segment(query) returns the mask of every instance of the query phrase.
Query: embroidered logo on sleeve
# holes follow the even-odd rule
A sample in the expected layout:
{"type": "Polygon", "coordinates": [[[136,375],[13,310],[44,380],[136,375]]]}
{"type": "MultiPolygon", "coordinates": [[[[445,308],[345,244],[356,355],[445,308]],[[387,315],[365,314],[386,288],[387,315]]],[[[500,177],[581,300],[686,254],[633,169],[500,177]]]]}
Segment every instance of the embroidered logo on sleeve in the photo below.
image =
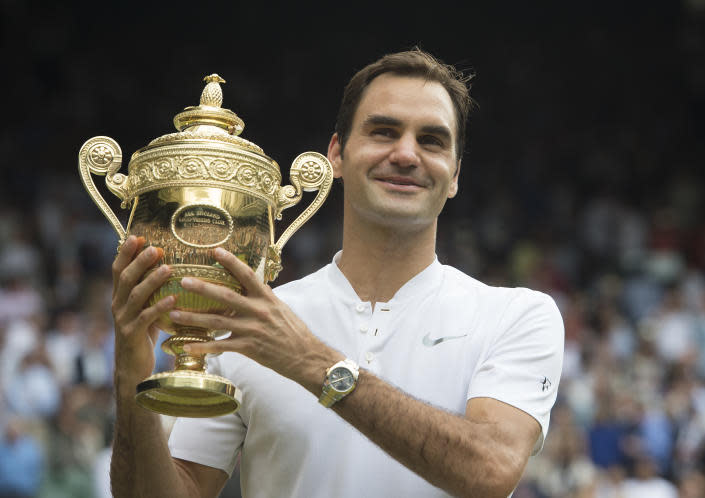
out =
{"type": "Polygon", "coordinates": [[[446,336],[433,339],[430,338],[430,333],[427,333],[422,340],[423,345],[427,347],[432,347],[437,345],[445,341],[455,339],[459,339],[467,336],[468,334],[459,335],[453,336],[446,336]]]}
{"type": "Polygon", "coordinates": [[[541,381],[542,388],[542,392],[543,392],[550,389],[552,384],[551,385],[550,379],[549,381],[547,377],[543,377],[545,378],[541,381]]]}

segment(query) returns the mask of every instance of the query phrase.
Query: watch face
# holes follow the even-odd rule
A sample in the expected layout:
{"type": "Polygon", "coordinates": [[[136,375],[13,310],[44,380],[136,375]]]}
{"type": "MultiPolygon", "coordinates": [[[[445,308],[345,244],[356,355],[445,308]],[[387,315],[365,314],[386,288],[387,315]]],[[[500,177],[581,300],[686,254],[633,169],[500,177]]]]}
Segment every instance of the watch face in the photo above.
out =
{"type": "Polygon", "coordinates": [[[355,381],[352,372],[348,368],[342,367],[337,367],[330,372],[329,379],[330,384],[335,390],[340,392],[344,392],[350,389],[353,385],[355,381]]]}

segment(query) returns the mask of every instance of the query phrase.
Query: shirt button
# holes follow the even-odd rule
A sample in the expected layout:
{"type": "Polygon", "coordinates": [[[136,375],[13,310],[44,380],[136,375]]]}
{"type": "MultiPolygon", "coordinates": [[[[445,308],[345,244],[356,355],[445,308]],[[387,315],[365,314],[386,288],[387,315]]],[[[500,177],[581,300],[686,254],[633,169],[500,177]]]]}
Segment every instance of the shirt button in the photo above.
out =
{"type": "Polygon", "coordinates": [[[357,304],[356,309],[358,312],[362,312],[365,311],[366,306],[362,303],[358,303],[360,304],[357,304]]]}
{"type": "Polygon", "coordinates": [[[365,358],[368,363],[371,363],[374,359],[375,355],[371,352],[367,352],[366,354],[365,352],[365,358]]]}
{"type": "Polygon", "coordinates": [[[362,324],[359,329],[362,333],[366,333],[368,330],[368,326],[366,324],[362,324]]]}

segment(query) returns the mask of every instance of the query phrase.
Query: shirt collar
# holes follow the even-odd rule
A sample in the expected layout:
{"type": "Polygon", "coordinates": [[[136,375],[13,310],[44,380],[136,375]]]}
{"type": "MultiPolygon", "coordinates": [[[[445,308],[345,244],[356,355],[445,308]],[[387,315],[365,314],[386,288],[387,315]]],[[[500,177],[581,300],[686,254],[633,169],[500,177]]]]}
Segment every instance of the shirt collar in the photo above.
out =
{"type": "MultiPolygon", "coordinates": [[[[403,303],[414,297],[426,295],[436,290],[441,282],[443,273],[441,265],[436,255],[432,263],[405,283],[395,294],[389,302],[391,304],[398,304],[403,303]]],[[[331,263],[328,267],[328,278],[331,285],[346,301],[353,302],[359,302],[360,300],[355,291],[345,276],[337,265],[343,250],[336,252],[331,263]]]]}

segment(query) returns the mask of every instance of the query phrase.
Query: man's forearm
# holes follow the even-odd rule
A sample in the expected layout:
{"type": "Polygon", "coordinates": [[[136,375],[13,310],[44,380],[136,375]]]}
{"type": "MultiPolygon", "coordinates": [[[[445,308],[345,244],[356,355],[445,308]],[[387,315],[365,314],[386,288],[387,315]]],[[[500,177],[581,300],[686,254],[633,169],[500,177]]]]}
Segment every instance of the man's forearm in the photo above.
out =
{"type": "Polygon", "coordinates": [[[172,498],[200,496],[197,490],[190,489],[192,483],[182,478],[169,452],[163,428],[159,416],[140,407],[135,402],[132,394],[133,388],[121,393],[119,381],[116,381],[117,401],[117,414],[110,473],[112,493],[115,498],[155,497],[167,497],[172,498]]]}
{"type": "Polygon", "coordinates": [[[456,496],[505,497],[510,494],[523,470],[524,460],[516,457],[510,442],[490,423],[476,423],[414,399],[366,371],[361,370],[358,385],[350,395],[334,405],[333,409],[342,417],[390,455],[426,480],[456,496]]]}

